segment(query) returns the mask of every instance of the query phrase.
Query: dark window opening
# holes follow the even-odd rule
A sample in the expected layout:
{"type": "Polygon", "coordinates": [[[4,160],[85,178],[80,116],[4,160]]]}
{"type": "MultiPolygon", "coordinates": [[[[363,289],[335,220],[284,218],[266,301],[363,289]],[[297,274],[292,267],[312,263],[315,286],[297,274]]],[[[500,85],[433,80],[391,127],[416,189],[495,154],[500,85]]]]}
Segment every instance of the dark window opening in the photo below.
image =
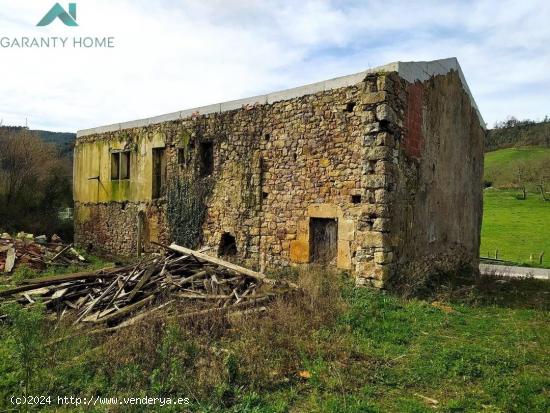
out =
{"type": "Polygon", "coordinates": [[[357,204],[361,203],[361,199],[362,199],[361,195],[357,194],[351,196],[351,200],[353,204],[357,204]]]}
{"type": "Polygon", "coordinates": [[[120,153],[120,179],[124,180],[126,179],[130,179],[130,153],[131,152],[128,151],[120,153]]]}
{"type": "Polygon", "coordinates": [[[111,156],[111,180],[117,180],[119,179],[120,155],[119,153],[112,153],[111,156]]]}
{"type": "Polygon", "coordinates": [[[200,168],[199,172],[201,177],[205,177],[213,174],[213,170],[214,159],[213,148],[213,142],[200,142],[200,168]]]}
{"type": "Polygon", "coordinates": [[[267,193],[269,192],[262,192],[262,197],[264,200],[267,199],[269,194],[267,193]]]}
{"type": "Polygon", "coordinates": [[[126,180],[130,179],[130,151],[111,153],[111,180],[126,180]]]}
{"type": "Polygon", "coordinates": [[[385,119],[380,121],[380,127],[382,131],[386,131],[389,130],[390,124],[391,123],[387,120],[385,119]]]}
{"type": "Polygon", "coordinates": [[[237,255],[237,250],[235,237],[229,233],[224,233],[221,238],[218,251],[218,256],[233,256],[237,255]]]}
{"type": "Polygon", "coordinates": [[[268,141],[270,140],[270,134],[268,133],[264,135],[265,140],[268,141]]]}
{"type": "Polygon", "coordinates": [[[368,163],[368,172],[374,172],[376,168],[376,165],[377,161],[375,160],[369,160],[368,163]]]}
{"type": "Polygon", "coordinates": [[[346,105],[345,113],[346,112],[350,113],[353,112],[354,108],[356,104],[355,102],[348,102],[346,105]]]}
{"type": "Polygon", "coordinates": [[[317,218],[310,218],[310,243],[311,261],[315,263],[322,263],[327,264],[332,262],[337,257],[337,219],[317,218]]]}
{"type": "Polygon", "coordinates": [[[177,159],[178,165],[184,165],[186,164],[185,153],[184,149],[182,148],[178,148],[177,151],[177,159]]]}
{"type": "Polygon", "coordinates": [[[155,199],[159,198],[165,195],[166,177],[166,172],[165,149],[163,148],[153,148],[153,159],[152,194],[152,198],[155,199]]]}

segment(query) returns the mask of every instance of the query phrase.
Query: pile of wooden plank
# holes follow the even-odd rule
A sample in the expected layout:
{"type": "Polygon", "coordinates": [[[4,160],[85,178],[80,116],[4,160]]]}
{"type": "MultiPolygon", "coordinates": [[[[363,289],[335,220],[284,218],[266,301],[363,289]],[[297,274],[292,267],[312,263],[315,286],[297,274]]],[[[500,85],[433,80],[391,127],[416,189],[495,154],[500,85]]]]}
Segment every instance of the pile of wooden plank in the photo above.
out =
{"type": "Polygon", "coordinates": [[[177,301],[187,302],[188,315],[196,315],[211,312],[229,312],[258,306],[268,301],[277,295],[294,288],[291,284],[279,282],[267,278],[262,274],[204,254],[175,245],[166,248],[166,254],[150,256],[133,265],[38,279],[27,280],[24,284],[9,290],[0,291],[0,301],[14,301],[26,306],[31,306],[40,301],[59,319],[65,318],[74,324],[86,323],[93,324],[101,323],[111,327],[129,325],[142,318],[144,314],[157,310],[177,301]]]}
{"type": "Polygon", "coordinates": [[[60,238],[54,235],[48,242],[45,236],[35,237],[30,234],[19,233],[17,237],[12,237],[8,234],[4,234],[0,235],[0,273],[10,274],[17,266],[24,266],[38,271],[42,271],[48,266],[58,266],[81,265],[85,264],[85,260],[71,245],[64,244],[60,238]]]}

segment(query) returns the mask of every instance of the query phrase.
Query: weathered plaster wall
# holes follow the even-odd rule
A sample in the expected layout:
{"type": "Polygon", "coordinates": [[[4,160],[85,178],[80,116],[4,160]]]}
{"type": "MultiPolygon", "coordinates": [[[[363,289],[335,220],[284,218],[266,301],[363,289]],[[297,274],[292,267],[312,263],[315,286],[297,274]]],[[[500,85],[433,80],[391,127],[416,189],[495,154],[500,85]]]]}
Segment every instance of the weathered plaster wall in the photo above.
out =
{"type": "Polygon", "coordinates": [[[483,146],[485,132],[481,127],[477,113],[462,86],[457,71],[444,76],[436,76],[425,82],[407,86],[407,98],[404,104],[407,128],[403,130],[403,151],[406,155],[400,163],[397,177],[396,230],[402,234],[396,249],[398,269],[404,278],[432,272],[448,271],[465,264],[475,269],[478,264],[482,206],[483,146]]]}

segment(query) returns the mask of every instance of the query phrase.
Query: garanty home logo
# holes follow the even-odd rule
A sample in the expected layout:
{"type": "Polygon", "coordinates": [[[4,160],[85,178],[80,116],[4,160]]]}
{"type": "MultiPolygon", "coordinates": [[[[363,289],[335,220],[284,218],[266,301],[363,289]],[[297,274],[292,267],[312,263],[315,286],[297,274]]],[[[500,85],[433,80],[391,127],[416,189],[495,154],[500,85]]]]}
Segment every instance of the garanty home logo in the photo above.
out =
{"type": "MultiPolygon", "coordinates": [[[[114,48],[114,37],[110,36],[104,37],[63,37],[59,36],[43,37],[24,36],[18,37],[10,37],[4,36],[0,38],[0,48],[18,48],[22,49],[31,48],[114,48]]],[[[56,3],[36,25],[38,27],[48,26],[59,20],[65,25],[71,27],[78,27],[77,18],[77,3],[69,3],[67,11],[60,3],[56,3]]]]}
{"type": "Polygon", "coordinates": [[[53,22],[58,17],[65,25],[70,26],[78,26],[76,19],[76,3],[69,3],[69,12],[67,13],[63,7],[57,2],[52,8],[43,18],[36,26],[46,26],[53,22]]]}

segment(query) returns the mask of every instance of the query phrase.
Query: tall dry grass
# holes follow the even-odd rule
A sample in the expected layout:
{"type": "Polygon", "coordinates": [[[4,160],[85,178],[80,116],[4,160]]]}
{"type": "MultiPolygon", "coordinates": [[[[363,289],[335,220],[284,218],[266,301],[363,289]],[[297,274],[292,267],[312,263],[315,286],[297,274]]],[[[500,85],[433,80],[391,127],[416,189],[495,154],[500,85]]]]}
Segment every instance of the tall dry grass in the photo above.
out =
{"type": "Polygon", "coordinates": [[[237,317],[215,314],[194,319],[181,319],[159,315],[149,318],[137,325],[123,330],[112,336],[105,343],[102,365],[113,378],[126,366],[132,365],[139,366],[143,374],[134,377],[134,385],[139,388],[150,386],[152,378],[161,376],[169,392],[180,391],[191,395],[195,400],[218,398],[225,404],[230,404],[236,389],[244,387],[257,389],[268,388],[290,380],[300,380],[299,373],[307,368],[308,362],[317,359],[346,359],[352,356],[352,346],[343,342],[345,335],[335,336],[329,333],[346,307],[342,294],[344,280],[342,275],[319,268],[299,271],[297,283],[301,290],[281,296],[267,306],[267,311],[259,313],[248,313],[237,317]]]}

